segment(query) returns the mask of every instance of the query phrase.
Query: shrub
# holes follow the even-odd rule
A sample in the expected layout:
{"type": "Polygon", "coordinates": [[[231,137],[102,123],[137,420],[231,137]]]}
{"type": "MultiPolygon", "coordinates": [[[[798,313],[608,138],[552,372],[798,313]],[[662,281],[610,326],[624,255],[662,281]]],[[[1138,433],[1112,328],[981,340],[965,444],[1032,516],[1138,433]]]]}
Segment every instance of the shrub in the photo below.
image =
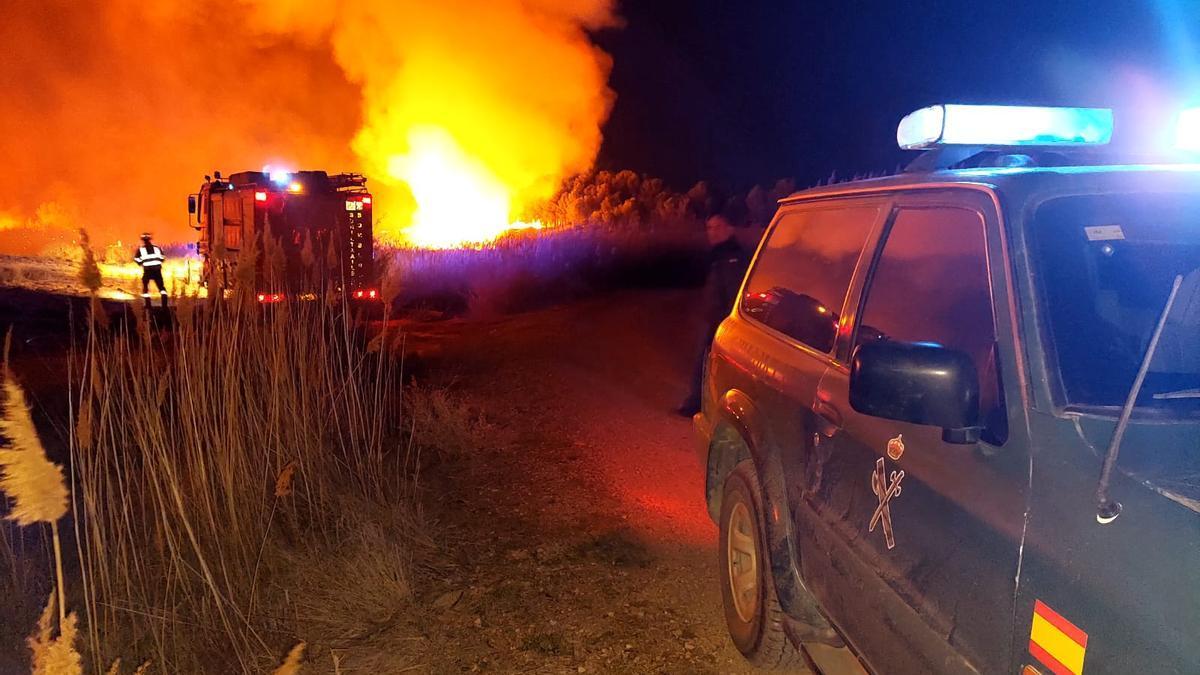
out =
{"type": "Polygon", "coordinates": [[[749,232],[758,232],[774,212],[775,202],[793,191],[791,180],[780,180],[770,188],[755,187],[748,195],[722,195],[702,181],[685,193],[673,192],[660,180],[627,171],[598,171],[569,178],[555,197],[524,214],[521,220],[541,223],[541,229],[516,230],[487,245],[445,250],[377,247],[377,257],[385,261],[401,280],[400,305],[410,308],[431,308],[458,315],[469,311],[473,316],[485,317],[546,306],[598,291],[634,287],[686,286],[700,283],[704,279],[706,245],[702,226],[708,217],[720,213],[749,232]]]}

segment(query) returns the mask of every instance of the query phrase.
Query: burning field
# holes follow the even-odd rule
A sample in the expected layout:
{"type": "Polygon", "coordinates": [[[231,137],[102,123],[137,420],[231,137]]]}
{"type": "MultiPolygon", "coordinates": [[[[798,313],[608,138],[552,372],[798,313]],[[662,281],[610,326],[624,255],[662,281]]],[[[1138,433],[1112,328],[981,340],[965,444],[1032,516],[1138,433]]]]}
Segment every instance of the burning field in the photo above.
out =
{"type": "MultiPolygon", "coordinates": [[[[662,341],[676,347],[687,339],[687,309],[705,269],[704,222],[719,213],[742,223],[748,244],[791,183],[727,194],[700,183],[682,192],[651,176],[594,167],[614,95],[607,84],[612,63],[592,38],[621,24],[612,0],[467,0],[463,2],[235,0],[204,11],[169,1],[50,2],[14,4],[0,23],[0,84],[7,94],[0,129],[0,310],[13,324],[3,356],[3,514],[22,518],[0,528],[0,595],[13,599],[0,614],[0,672],[30,667],[40,673],[140,672],[298,672],[444,672],[486,668],[562,670],[732,664],[723,635],[684,618],[655,633],[644,655],[629,651],[646,618],[606,590],[632,571],[644,583],[661,573],[677,580],[638,599],[671,612],[704,550],[707,528],[677,499],[637,493],[620,503],[664,503],[673,515],[686,512],[688,554],[659,569],[630,533],[610,531],[617,505],[583,511],[587,534],[566,544],[572,522],[513,517],[495,542],[462,519],[468,513],[511,514],[505,496],[481,500],[487,471],[472,455],[545,457],[540,467],[506,467],[516,477],[561,464],[559,431],[529,435],[523,412],[493,406],[505,396],[455,390],[463,373],[478,386],[515,359],[479,363],[479,326],[518,333],[503,349],[528,357],[514,376],[547,402],[569,398],[541,387],[540,355],[571,350],[540,342],[575,321],[557,310],[601,291],[657,288],[639,312],[647,318],[669,305],[678,317],[662,341]],[[585,638],[565,639],[546,606],[526,609],[527,578],[553,562],[549,589],[578,597],[585,583],[594,590],[571,614],[585,638]],[[143,269],[132,258],[142,231],[161,243],[170,309],[142,309],[143,269]],[[326,224],[278,236],[287,205],[311,196],[300,176],[325,183],[326,224]],[[345,264],[361,263],[365,245],[380,316],[351,312],[345,264]],[[288,267],[326,292],[282,293],[265,305],[256,273],[288,267]],[[434,529],[444,521],[464,540],[488,542],[486,587],[459,562],[469,550],[434,529]],[[314,241],[320,231],[343,227],[363,238],[314,241]],[[532,554],[512,543],[530,534],[546,539],[532,554]],[[702,650],[678,656],[676,639],[695,640],[702,650]],[[217,270],[212,261],[232,251],[237,265],[217,270]]],[[[578,504],[600,504],[598,485],[569,482],[554,488],[578,504]]],[[[594,347],[639,343],[615,317],[594,347]]],[[[558,429],[561,413],[541,404],[537,428],[558,429]]],[[[571,374],[569,358],[552,367],[571,374]]]]}
{"type": "MultiPolygon", "coordinates": [[[[0,255],[0,286],[16,287],[55,295],[76,296],[87,295],[87,290],[79,279],[78,256],[22,256],[0,255]]],[[[98,297],[111,300],[130,301],[137,299],[141,293],[140,282],[142,270],[135,262],[98,262],[102,283],[97,292],[98,297]]],[[[205,298],[207,290],[200,285],[201,259],[191,256],[167,260],[163,272],[168,291],[172,296],[192,295],[205,298]]]]}
{"type": "Polygon", "coordinates": [[[606,86],[610,59],[590,42],[589,33],[618,23],[608,0],[508,0],[442,4],[405,1],[329,2],[318,10],[294,0],[233,0],[216,12],[199,12],[173,2],[21,2],[7,9],[0,36],[6,55],[0,68],[6,103],[0,113],[0,236],[0,253],[53,254],[85,227],[100,246],[134,238],[140,230],[153,230],[161,241],[191,240],[183,201],[213,169],[256,169],[264,165],[349,170],[366,173],[380,199],[377,236],[387,243],[439,248],[486,242],[511,229],[535,225],[522,218],[557,191],[564,178],[591,168],[614,94],[606,86]]]}
{"type": "Polygon", "coordinates": [[[6,102],[0,114],[0,245],[0,284],[68,294],[84,292],[74,280],[80,231],[87,231],[102,269],[101,298],[129,301],[140,293],[140,271],[131,261],[139,232],[151,231],[167,251],[164,273],[171,295],[203,294],[203,237],[185,202],[210,176],[263,167],[357,172],[365,175],[374,198],[373,232],[378,257],[417,274],[405,281],[405,303],[426,295],[497,296],[487,279],[535,278],[555,285],[601,258],[674,247],[676,257],[694,254],[704,218],[734,208],[750,224],[761,225],[770,214],[771,199],[787,192],[789,184],[741,195],[718,195],[703,184],[678,193],[651,177],[593,169],[614,96],[607,83],[612,60],[592,42],[596,32],[621,28],[611,0],[465,2],[448,4],[380,1],[325,3],[319,11],[294,0],[232,0],[218,12],[197,12],[173,2],[19,2],[0,26],[0,42],[9,53],[0,63],[6,102]]]}

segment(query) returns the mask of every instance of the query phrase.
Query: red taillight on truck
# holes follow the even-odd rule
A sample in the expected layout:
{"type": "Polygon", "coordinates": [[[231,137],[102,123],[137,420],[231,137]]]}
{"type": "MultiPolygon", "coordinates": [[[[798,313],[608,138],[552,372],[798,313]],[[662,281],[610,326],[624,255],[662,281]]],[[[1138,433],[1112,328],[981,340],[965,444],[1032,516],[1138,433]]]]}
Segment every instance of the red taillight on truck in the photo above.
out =
{"type": "Polygon", "coordinates": [[[267,192],[263,191],[255,191],[255,200],[261,202],[267,201],[267,192]]]}
{"type": "Polygon", "coordinates": [[[346,211],[355,212],[363,211],[372,205],[372,199],[370,195],[364,195],[362,196],[355,196],[348,198],[345,202],[345,207],[346,211]]]}

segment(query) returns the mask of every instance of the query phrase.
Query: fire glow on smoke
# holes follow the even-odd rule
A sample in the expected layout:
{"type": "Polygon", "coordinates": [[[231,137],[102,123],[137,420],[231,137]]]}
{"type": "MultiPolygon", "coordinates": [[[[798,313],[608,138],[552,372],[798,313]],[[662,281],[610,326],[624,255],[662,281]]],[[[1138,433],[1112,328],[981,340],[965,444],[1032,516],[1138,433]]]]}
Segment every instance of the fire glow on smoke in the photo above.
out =
{"type": "Polygon", "coordinates": [[[463,3],[377,0],[363,3],[347,3],[327,29],[336,60],[362,89],[362,127],[351,144],[382,203],[380,237],[402,243],[441,248],[486,242],[511,229],[529,226],[517,221],[527,208],[551,196],[566,176],[589,169],[601,144],[601,127],[611,107],[612,94],[606,86],[610,59],[590,42],[588,31],[613,24],[611,0],[475,0],[463,3]],[[380,24],[395,29],[381,32],[380,24]]]}
{"type": "Polygon", "coordinates": [[[521,224],[521,213],[552,195],[565,177],[591,168],[614,95],[606,86],[611,60],[591,42],[590,32],[616,25],[612,0],[462,0],[440,3],[417,0],[231,0],[218,12],[199,12],[173,0],[82,0],[72,3],[17,3],[0,23],[0,44],[6,44],[13,58],[0,59],[0,85],[6,90],[6,104],[0,111],[0,154],[8,158],[0,170],[0,253],[29,241],[70,240],[81,225],[101,244],[152,230],[161,242],[194,240],[187,226],[183,201],[214,168],[229,173],[279,161],[294,168],[364,172],[376,198],[376,232],[389,243],[442,247],[482,243],[521,224]],[[38,218],[39,207],[50,202],[67,218],[38,218]]]}

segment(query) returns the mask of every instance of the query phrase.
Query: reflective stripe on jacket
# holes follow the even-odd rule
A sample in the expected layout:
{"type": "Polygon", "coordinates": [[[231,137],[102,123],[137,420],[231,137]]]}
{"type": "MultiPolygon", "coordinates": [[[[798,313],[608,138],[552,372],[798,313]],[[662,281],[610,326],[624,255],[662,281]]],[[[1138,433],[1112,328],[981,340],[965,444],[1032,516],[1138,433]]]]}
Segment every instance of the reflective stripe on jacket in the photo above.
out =
{"type": "Polygon", "coordinates": [[[134,261],[143,267],[156,267],[161,266],[165,258],[160,248],[154,245],[148,248],[143,246],[138,248],[134,261]]]}

